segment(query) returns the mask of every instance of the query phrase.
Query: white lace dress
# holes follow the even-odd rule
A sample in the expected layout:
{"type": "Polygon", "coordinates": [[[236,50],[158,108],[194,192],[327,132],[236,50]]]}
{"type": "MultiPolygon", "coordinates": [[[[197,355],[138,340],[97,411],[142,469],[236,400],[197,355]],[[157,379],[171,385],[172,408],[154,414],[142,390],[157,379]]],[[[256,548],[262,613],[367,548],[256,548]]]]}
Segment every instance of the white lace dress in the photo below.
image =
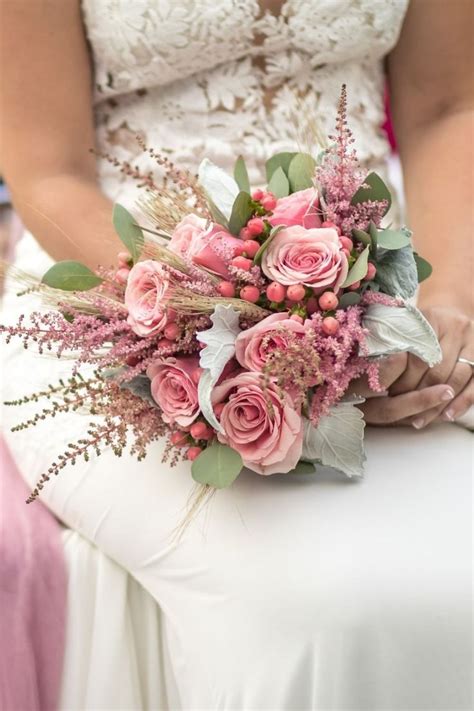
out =
{"type": "MultiPolygon", "coordinates": [[[[171,535],[183,516],[191,487],[188,464],[171,470],[160,463],[160,443],[152,447],[144,464],[109,454],[66,470],[44,490],[43,499],[68,526],[77,530],[132,574],[154,596],[162,611],[168,709],[307,710],[470,709],[471,639],[469,627],[471,562],[470,544],[471,443],[468,432],[449,423],[421,433],[406,429],[370,429],[367,435],[368,466],[365,480],[354,482],[324,470],[311,477],[259,476],[245,472],[229,490],[219,492],[178,541],[171,535]]],[[[83,0],[84,18],[95,63],[97,138],[100,149],[142,164],[135,137],[139,132],[150,146],[168,152],[175,162],[194,169],[205,155],[228,170],[241,152],[251,168],[252,182],[263,182],[263,161],[274,152],[309,143],[314,118],[324,133],[331,128],[342,82],[348,85],[350,122],[361,159],[383,173],[388,148],[379,128],[382,122],[383,58],[396,42],[408,0],[288,0],[282,4],[244,0],[83,0]]],[[[7,437],[17,463],[31,485],[64,445],[82,433],[84,417],[71,415],[7,437]]],[[[69,367],[10,345],[4,352],[4,396],[11,398],[55,379],[69,367]]],[[[133,202],[134,189],[103,161],[98,164],[102,188],[112,197],[133,202]]],[[[30,271],[47,267],[48,258],[30,235],[24,235],[17,252],[17,264],[30,271]]],[[[29,305],[5,300],[9,319],[29,305]]],[[[4,411],[6,428],[21,415],[10,408],[4,411]]],[[[103,658],[104,680],[110,667],[103,658]]]]}

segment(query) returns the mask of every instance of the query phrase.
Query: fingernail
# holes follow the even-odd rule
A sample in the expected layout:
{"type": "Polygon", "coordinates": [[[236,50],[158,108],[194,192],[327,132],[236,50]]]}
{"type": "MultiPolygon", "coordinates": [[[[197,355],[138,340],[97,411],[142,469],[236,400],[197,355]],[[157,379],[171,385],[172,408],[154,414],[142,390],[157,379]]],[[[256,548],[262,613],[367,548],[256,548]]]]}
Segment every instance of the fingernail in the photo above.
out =
{"type": "Polygon", "coordinates": [[[454,410],[450,409],[443,413],[443,419],[445,419],[452,422],[455,420],[455,414],[454,410]]]}
{"type": "Polygon", "coordinates": [[[448,401],[453,399],[455,395],[455,393],[452,388],[447,388],[443,393],[442,397],[440,398],[444,401],[448,401]]]}
{"type": "Polygon", "coordinates": [[[412,421],[412,426],[416,429],[420,429],[424,427],[425,421],[423,418],[417,418],[412,421]]]}

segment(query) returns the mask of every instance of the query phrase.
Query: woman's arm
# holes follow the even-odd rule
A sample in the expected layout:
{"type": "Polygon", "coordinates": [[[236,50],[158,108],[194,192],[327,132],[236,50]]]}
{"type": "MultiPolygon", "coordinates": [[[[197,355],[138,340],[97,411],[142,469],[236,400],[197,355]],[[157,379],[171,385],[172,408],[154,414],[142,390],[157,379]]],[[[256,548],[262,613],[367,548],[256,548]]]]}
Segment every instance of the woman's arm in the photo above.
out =
{"type": "Polygon", "coordinates": [[[474,360],[472,285],[473,281],[472,238],[474,225],[473,204],[473,178],[474,148],[473,144],[474,94],[472,59],[473,6],[471,0],[411,0],[399,42],[389,58],[389,72],[394,121],[402,162],[410,222],[414,229],[415,244],[434,266],[433,276],[422,286],[419,303],[437,332],[443,351],[443,362],[431,370],[416,357],[409,356],[407,369],[389,390],[391,397],[366,402],[366,414],[369,421],[402,420],[421,428],[442,414],[445,419],[456,419],[472,405],[474,392],[471,366],[458,362],[459,356],[474,360]],[[401,407],[405,393],[445,383],[457,397],[412,418],[412,413],[401,407]]]}
{"type": "Polygon", "coordinates": [[[89,151],[95,144],[92,110],[92,78],[87,44],[82,23],[79,0],[0,0],[0,64],[1,68],[0,97],[1,116],[0,133],[0,160],[2,171],[11,191],[15,207],[27,228],[31,230],[48,253],[56,259],[77,259],[92,266],[112,264],[119,247],[111,222],[111,203],[99,190],[95,177],[95,160],[89,151]]]}

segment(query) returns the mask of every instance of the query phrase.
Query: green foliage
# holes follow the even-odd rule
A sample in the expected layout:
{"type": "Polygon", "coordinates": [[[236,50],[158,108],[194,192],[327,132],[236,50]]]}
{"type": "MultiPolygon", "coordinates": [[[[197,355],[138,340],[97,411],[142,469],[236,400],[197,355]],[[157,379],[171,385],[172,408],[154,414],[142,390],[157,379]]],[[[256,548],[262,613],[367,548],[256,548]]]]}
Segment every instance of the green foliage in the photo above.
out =
{"type": "Polygon", "coordinates": [[[398,230],[384,229],[379,231],[378,232],[378,246],[387,250],[398,250],[411,244],[411,233],[407,230],[402,229],[398,230]]]}
{"type": "Polygon", "coordinates": [[[240,454],[226,445],[216,442],[202,451],[200,455],[192,462],[192,475],[194,480],[201,484],[210,486],[219,489],[225,488],[231,485],[241,471],[243,464],[240,454]]]}
{"type": "Polygon", "coordinates": [[[309,188],[313,186],[313,181],[316,162],[311,155],[304,153],[297,153],[292,160],[288,169],[288,175],[291,191],[291,192],[295,192],[309,188]]]}
{"type": "Polygon", "coordinates": [[[50,287],[66,291],[87,291],[101,284],[103,280],[95,274],[86,266],[76,261],[62,261],[53,265],[44,275],[42,279],[42,283],[50,287]]]}
{"type": "Polygon", "coordinates": [[[383,255],[377,262],[377,272],[375,278],[376,283],[378,283],[382,291],[392,296],[399,296],[405,299],[410,298],[415,294],[418,282],[417,269],[412,249],[410,245],[400,249],[386,251],[383,255]]]}
{"type": "Polygon", "coordinates": [[[274,172],[268,184],[268,190],[274,194],[278,198],[280,198],[288,196],[290,191],[290,184],[287,176],[284,171],[282,167],[278,167],[274,172]]]}
{"type": "Polygon", "coordinates": [[[272,229],[269,236],[261,246],[254,258],[255,264],[260,264],[264,253],[269,246],[276,235],[280,231],[285,227],[282,225],[278,225],[272,229]]]}
{"type": "Polygon", "coordinates": [[[229,222],[229,231],[234,235],[238,235],[240,231],[247,223],[253,213],[253,205],[251,197],[247,192],[241,191],[238,194],[234,202],[229,222]]]}
{"type": "Polygon", "coordinates": [[[240,190],[250,194],[250,183],[248,173],[245,162],[242,156],[239,156],[235,164],[234,169],[234,178],[238,185],[240,190]]]}
{"type": "Polygon", "coordinates": [[[339,301],[339,308],[346,308],[355,305],[359,303],[361,299],[361,295],[356,292],[345,292],[341,297],[339,301]]]}
{"type": "Polygon", "coordinates": [[[388,204],[385,213],[388,212],[392,202],[390,191],[382,179],[375,172],[371,172],[365,179],[363,185],[359,188],[351,199],[351,203],[353,205],[370,201],[380,201],[387,200],[388,204]]]}
{"type": "Polygon", "coordinates": [[[417,274],[418,282],[420,283],[429,277],[432,273],[433,269],[430,263],[426,260],[416,253],[414,253],[414,258],[417,270],[417,274]]]}
{"type": "Polygon", "coordinates": [[[370,246],[367,246],[359,255],[356,261],[350,270],[342,286],[343,288],[347,288],[354,283],[359,281],[365,277],[367,273],[368,263],[368,258],[369,254],[370,246]]]}
{"type": "Polygon", "coordinates": [[[294,152],[283,152],[273,155],[266,163],[266,171],[267,183],[270,183],[272,177],[274,173],[277,169],[281,167],[286,176],[288,173],[289,166],[292,160],[297,154],[294,152]]]}
{"type": "Polygon", "coordinates": [[[113,213],[113,225],[120,239],[126,247],[135,263],[137,262],[144,245],[144,239],[143,232],[137,224],[135,218],[121,204],[115,203],[113,213]]]}

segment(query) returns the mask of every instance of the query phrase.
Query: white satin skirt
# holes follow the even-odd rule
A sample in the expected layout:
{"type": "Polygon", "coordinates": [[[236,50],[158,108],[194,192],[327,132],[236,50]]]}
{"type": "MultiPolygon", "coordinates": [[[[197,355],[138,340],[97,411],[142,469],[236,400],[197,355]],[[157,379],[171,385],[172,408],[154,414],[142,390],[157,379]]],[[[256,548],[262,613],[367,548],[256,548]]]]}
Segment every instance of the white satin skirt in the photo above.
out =
{"type": "MultiPolygon", "coordinates": [[[[472,558],[472,434],[457,425],[444,424],[419,432],[406,428],[368,429],[366,440],[368,458],[365,479],[356,482],[322,468],[314,475],[260,477],[245,471],[229,490],[219,491],[199,513],[179,539],[174,532],[186,514],[187,501],[193,487],[187,462],[171,469],[161,463],[161,443],[153,444],[145,461],[139,464],[127,455],[117,459],[111,452],[64,470],[43,489],[42,499],[66,526],[84,536],[138,581],[157,602],[161,612],[161,649],[156,676],[166,667],[163,708],[189,710],[299,711],[466,710],[471,708],[472,660],[471,604],[472,558]]],[[[36,428],[12,434],[8,427],[29,415],[28,409],[3,409],[5,435],[18,466],[31,487],[66,444],[81,435],[88,419],[76,413],[42,423],[36,428]]],[[[55,380],[70,367],[67,363],[36,355],[13,343],[3,350],[3,399],[12,399],[55,380]]],[[[108,674],[108,655],[91,647],[96,670],[108,674]]],[[[28,307],[8,296],[5,300],[6,317],[28,307]]],[[[103,709],[123,708],[119,698],[103,699],[103,709]]]]}

